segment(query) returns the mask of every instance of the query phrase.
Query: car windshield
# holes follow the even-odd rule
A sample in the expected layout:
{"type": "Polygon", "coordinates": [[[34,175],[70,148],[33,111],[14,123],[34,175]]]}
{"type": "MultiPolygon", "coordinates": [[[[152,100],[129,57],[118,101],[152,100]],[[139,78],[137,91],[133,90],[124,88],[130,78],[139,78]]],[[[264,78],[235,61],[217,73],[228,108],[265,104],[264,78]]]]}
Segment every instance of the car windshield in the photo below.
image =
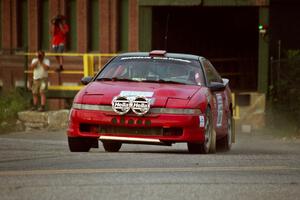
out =
{"type": "Polygon", "coordinates": [[[162,57],[137,57],[129,56],[127,57],[120,57],[116,58],[109,63],[98,75],[95,80],[100,81],[125,81],[148,82],[169,83],[176,84],[203,85],[204,83],[203,73],[201,69],[199,61],[178,58],[162,57]]]}

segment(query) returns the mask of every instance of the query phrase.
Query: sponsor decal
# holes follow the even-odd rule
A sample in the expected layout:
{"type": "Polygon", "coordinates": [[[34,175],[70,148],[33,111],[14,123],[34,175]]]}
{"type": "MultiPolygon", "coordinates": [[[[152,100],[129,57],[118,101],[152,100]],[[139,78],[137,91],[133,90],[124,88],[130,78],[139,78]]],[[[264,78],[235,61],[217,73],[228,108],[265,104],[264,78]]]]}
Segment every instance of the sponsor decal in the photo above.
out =
{"type": "Polygon", "coordinates": [[[199,127],[205,127],[205,121],[204,116],[200,115],[199,118],[199,127]]]}
{"type": "Polygon", "coordinates": [[[223,110],[223,102],[222,95],[220,94],[216,94],[217,108],[217,127],[218,127],[222,126],[223,110]]]}
{"type": "Polygon", "coordinates": [[[125,60],[138,59],[147,59],[162,60],[167,60],[176,61],[188,63],[191,63],[191,61],[183,59],[176,58],[166,57],[156,57],[140,56],[133,56],[131,57],[122,57],[121,60],[125,60]]]}

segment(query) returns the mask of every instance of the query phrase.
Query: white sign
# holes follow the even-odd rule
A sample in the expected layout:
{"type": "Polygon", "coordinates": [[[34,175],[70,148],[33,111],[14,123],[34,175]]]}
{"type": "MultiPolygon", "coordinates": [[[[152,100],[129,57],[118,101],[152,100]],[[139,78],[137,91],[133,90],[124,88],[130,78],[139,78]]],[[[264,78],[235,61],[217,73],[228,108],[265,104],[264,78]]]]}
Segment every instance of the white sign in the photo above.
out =
{"type": "Polygon", "coordinates": [[[137,91],[121,91],[120,96],[124,96],[129,97],[136,96],[151,97],[153,96],[153,92],[137,91]]]}

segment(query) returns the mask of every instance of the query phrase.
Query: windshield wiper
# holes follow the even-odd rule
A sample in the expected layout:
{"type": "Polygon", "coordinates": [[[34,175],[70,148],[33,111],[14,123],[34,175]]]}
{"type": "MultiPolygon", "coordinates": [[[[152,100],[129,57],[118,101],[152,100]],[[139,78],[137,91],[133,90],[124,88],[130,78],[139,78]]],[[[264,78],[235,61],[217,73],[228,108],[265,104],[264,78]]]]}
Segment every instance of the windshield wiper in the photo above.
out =
{"type": "Polygon", "coordinates": [[[138,82],[140,81],[136,80],[125,78],[113,77],[112,79],[115,81],[119,81],[132,82],[138,82]]]}
{"type": "Polygon", "coordinates": [[[126,81],[131,82],[137,82],[139,81],[125,78],[111,77],[113,78],[101,77],[103,78],[98,78],[95,80],[100,81],[125,81],[128,82],[126,81]]]}
{"type": "Polygon", "coordinates": [[[160,83],[164,83],[179,84],[187,84],[185,83],[175,81],[167,80],[160,79],[158,80],[144,80],[140,82],[147,82],[160,83]]]}
{"type": "Polygon", "coordinates": [[[100,81],[113,81],[113,79],[112,78],[102,77],[103,78],[98,78],[95,80],[100,81]]]}

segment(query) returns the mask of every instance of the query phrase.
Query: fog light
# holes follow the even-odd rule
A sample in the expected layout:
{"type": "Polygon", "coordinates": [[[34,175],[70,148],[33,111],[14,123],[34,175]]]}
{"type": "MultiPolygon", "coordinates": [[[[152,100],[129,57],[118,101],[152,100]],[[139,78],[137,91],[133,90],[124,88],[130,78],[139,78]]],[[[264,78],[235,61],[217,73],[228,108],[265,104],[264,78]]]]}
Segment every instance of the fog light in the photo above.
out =
{"type": "Polygon", "coordinates": [[[133,125],[134,124],[134,120],[133,119],[129,119],[128,122],[129,125],[133,125]]]}
{"type": "Polygon", "coordinates": [[[146,120],[145,123],[146,126],[151,126],[151,121],[150,120],[146,120]]]}
{"type": "Polygon", "coordinates": [[[112,118],[111,122],[113,123],[111,124],[117,124],[117,119],[116,118],[112,118]]]}
{"type": "Polygon", "coordinates": [[[120,122],[123,126],[125,123],[125,118],[123,117],[121,117],[120,122]]]}
{"type": "Polygon", "coordinates": [[[137,122],[138,125],[142,125],[142,119],[138,119],[137,122]]]}

